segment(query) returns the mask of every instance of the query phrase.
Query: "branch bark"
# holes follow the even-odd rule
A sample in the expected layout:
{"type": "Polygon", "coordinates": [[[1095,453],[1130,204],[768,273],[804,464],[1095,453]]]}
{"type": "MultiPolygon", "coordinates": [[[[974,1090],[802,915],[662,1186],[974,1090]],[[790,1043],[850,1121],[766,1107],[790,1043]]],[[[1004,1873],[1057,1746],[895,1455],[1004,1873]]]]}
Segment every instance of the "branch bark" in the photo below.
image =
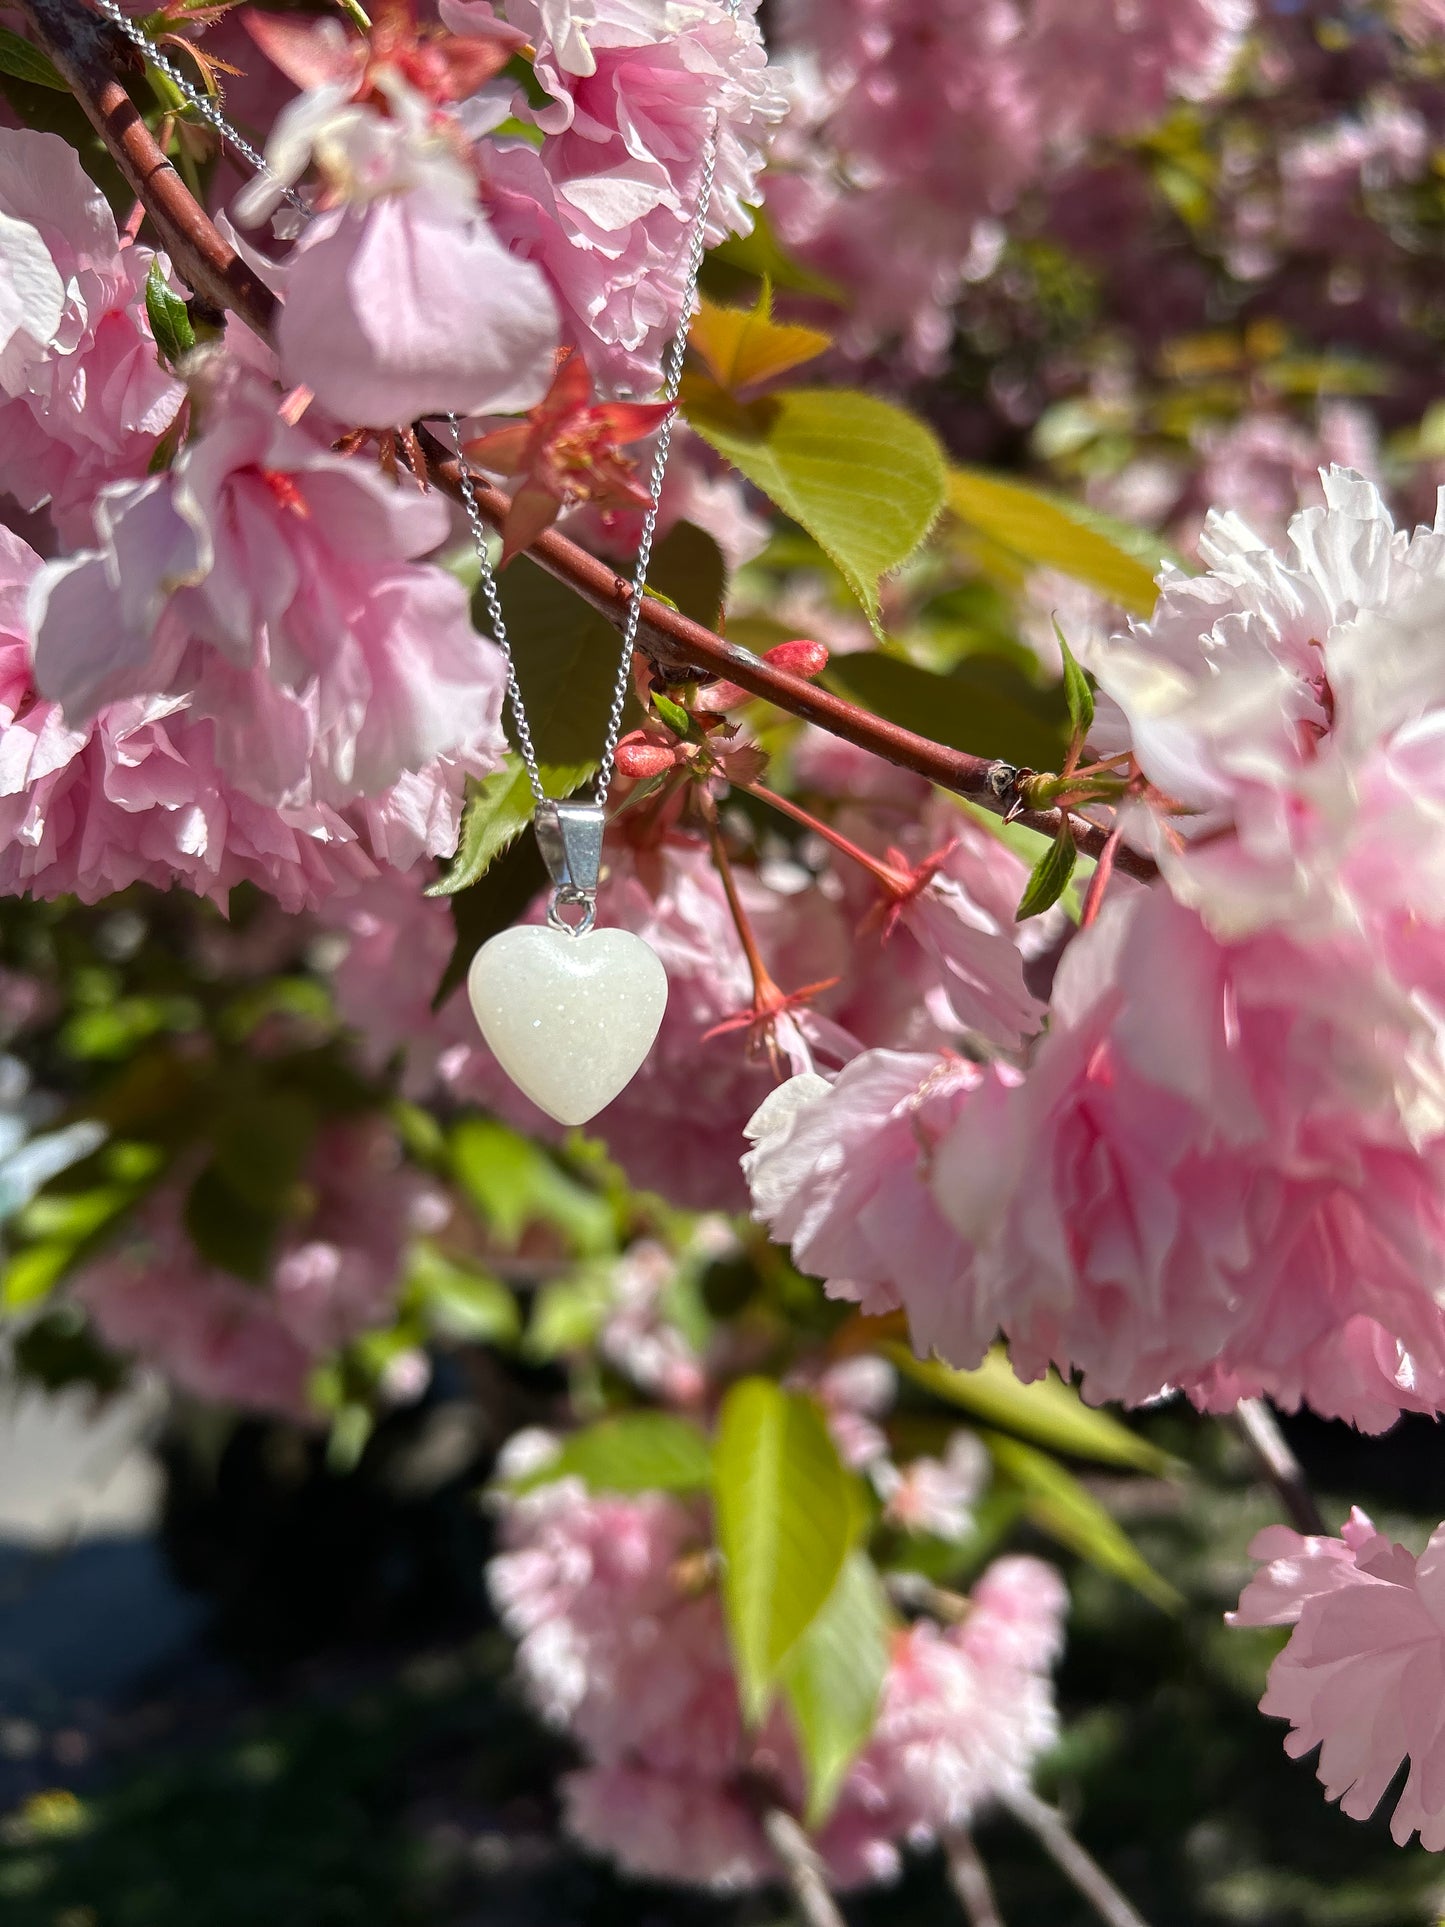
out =
{"type": "MultiPolygon", "coordinates": [[[[231,248],[166,158],[118,77],[133,63],[133,50],[120,34],[78,0],[13,0],[40,45],[54,62],[133,189],[181,277],[205,300],[234,314],[262,338],[270,340],[280,303],[231,248]]],[[[700,669],[734,682],[752,694],[943,788],[1001,814],[1012,799],[999,791],[998,762],[938,744],[780,670],[665,605],[648,599],[639,622],[639,644],[659,665],[700,669]]],[[[533,559],[621,628],[631,597],[630,584],[606,564],[552,529],[527,550],[533,559]]],[[[459,495],[459,465],[454,454],[423,428],[420,437],[432,482],[454,498],[459,495]]],[[[474,484],[478,508],[489,525],[499,528],[511,504],[505,492],[477,477],[474,484]]],[[[1107,831],[1075,821],[1072,827],[1081,852],[1097,858],[1107,841],[1107,831]]],[[[1052,811],[1030,811],[1014,819],[1047,837],[1057,835],[1062,816],[1052,811]]],[[[1146,881],[1156,870],[1150,859],[1121,848],[1117,866],[1146,881]]]]}
{"type": "Polygon", "coordinates": [[[1295,1529],[1306,1536],[1328,1536],[1329,1529],[1307,1480],[1304,1470],[1284,1436],[1272,1410],[1263,1399],[1249,1398],[1238,1402],[1235,1416],[1240,1429],[1269,1481],[1274,1486],[1295,1529]]]}
{"type": "Polygon", "coordinates": [[[1108,1927],[1147,1927],[1147,1924],[1075,1837],[1059,1813],[1029,1790],[1004,1797],[1003,1807],[1032,1832],[1065,1875],[1108,1927]]]}
{"type": "Polygon", "coordinates": [[[946,1835],[943,1843],[950,1883],[971,1927],[1005,1927],[986,1868],[968,1830],[959,1828],[946,1835]]]}
{"type": "Polygon", "coordinates": [[[783,1871],[805,1927],[846,1927],[843,1917],[829,1890],[821,1862],[806,1834],[795,1818],[780,1807],[771,1807],[762,1816],[763,1830],[783,1871]]]}

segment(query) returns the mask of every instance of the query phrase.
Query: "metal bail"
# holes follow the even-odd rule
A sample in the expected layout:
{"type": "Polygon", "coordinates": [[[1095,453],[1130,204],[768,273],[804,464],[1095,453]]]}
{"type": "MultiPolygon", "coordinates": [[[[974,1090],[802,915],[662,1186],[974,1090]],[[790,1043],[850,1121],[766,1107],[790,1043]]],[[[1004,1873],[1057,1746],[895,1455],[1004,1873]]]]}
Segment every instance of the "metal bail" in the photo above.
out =
{"type": "Polygon", "coordinates": [[[536,812],[535,827],[537,841],[556,890],[588,897],[594,896],[599,883],[604,829],[604,810],[599,804],[547,800],[536,812]]]}

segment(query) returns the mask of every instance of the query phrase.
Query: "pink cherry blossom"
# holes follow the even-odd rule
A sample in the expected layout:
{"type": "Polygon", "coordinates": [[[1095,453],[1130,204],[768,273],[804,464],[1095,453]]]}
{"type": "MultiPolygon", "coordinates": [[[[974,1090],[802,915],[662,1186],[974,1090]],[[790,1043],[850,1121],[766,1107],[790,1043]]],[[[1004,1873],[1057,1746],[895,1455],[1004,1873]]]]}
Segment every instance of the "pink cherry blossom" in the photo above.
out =
{"type": "Polygon", "coordinates": [[[397,75],[384,85],[388,112],[352,99],[349,82],[327,82],[309,89],[281,110],[267,146],[268,171],[237,200],[238,218],[251,223],[274,211],[279,183],[292,184],[315,159],[329,204],[309,219],[283,265],[264,270],[285,294],[276,340],[286,381],[305,384],[331,414],[344,421],[389,427],[429,414],[515,410],[537,402],[547,387],[558,339],[557,311],[543,274],[499,240],[480,202],[461,126],[436,112],[397,75]]]}
{"type": "Polygon", "coordinates": [[[1433,791],[1439,781],[1429,733],[1441,723],[1442,703],[1429,640],[1445,585],[1445,526],[1398,533],[1377,491],[1357,476],[1335,469],[1325,479],[1325,507],[1302,511],[1290,524],[1288,551],[1279,556],[1233,516],[1211,517],[1200,547],[1210,573],[1192,578],[1167,573],[1155,617],[1094,652],[1091,666],[1126,718],[1143,773],[1179,808],[1166,835],[1153,817],[1139,817],[1140,832],[1157,851],[1171,888],[1227,935],[1277,921],[1295,928],[1374,927],[1382,940],[1404,920],[1434,922],[1433,791]],[[1398,852],[1382,870],[1379,847],[1388,835],[1398,852]]]}
{"type": "Polygon", "coordinates": [[[664,20],[634,0],[605,0],[587,11],[584,58],[577,39],[581,14],[521,0],[508,13],[537,36],[536,74],[553,98],[538,111],[518,105],[547,135],[539,150],[523,140],[495,140],[482,160],[484,193],[499,232],[513,249],[545,271],[561,306],[566,330],[598,379],[647,395],[658,386],[661,356],[681,317],[688,247],[706,145],[715,113],[721,130],[707,238],[711,244],[749,229],[767,129],[784,113],[783,99],[771,85],[756,25],[747,6],[734,19],[718,0],[701,0],[664,20]],[[563,35],[559,55],[549,32],[563,35]]]}
{"type": "Polygon", "coordinates": [[[953,1541],[966,1541],[974,1526],[973,1505],[988,1481],[989,1458],[981,1441],[973,1433],[959,1432],[952,1437],[942,1459],[929,1456],[918,1457],[902,1468],[874,1468],[873,1481],[885,1501],[885,1518],[899,1527],[953,1541]]]}
{"type": "Polygon", "coordinates": [[[1445,1528],[1438,1528],[1419,1557],[1377,1532],[1368,1517],[1355,1507],[1339,1538],[1303,1537],[1281,1525],[1265,1529],[1250,1546],[1251,1555],[1267,1564],[1245,1590],[1231,1624],[1293,1627],[1288,1642],[1272,1665],[1261,1711],[1291,1723],[1285,1751],[1299,1759],[1319,1746],[1318,1774],[1328,1796],[1354,1819],[1367,1819],[1384,1798],[1403,1761],[1410,1767],[1391,1821],[1392,1838],[1404,1846],[1417,1831],[1424,1849],[1445,1851],[1445,1590],[1441,1590],[1445,1528]]]}
{"type": "Polygon", "coordinates": [[[1061,1649],[1067,1593],[1055,1569],[1030,1557],[1009,1557],[989,1567],[972,1591],[970,1610],[961,1625],[944,1629],[923,1620],[899,1638],[884,1689],[875,1732],[854,1771],[875,1777],[902,1833],[924,1842],[967,1822],[1001,1796],[1027,1788],[1035,1762],[1057,1737],[1057,1718],[1049,1672],[1061,1649]]]}
{"type": "Polygon", "coordinates": [[[1222,87],[1257,11],[1253,0],[1093,0],[1044,0],[1030,10],[1028,55],[1031,78],[1053,136],[1132,133],[1161,119],[1171,99],[1203,99],[1222,87]]]}
{"type": "Polygon", "coordinates": [[[185,695],[196,713],[213,717],[218,754],[234,780],[264,802],[343,806],[359,796],[374,796],[443,755],[461,755],[472,774],[495,769],[500,752],[501,658],[494,646],[473,631],[462,585],[437,567],[415,561],[443,540],[449,521],[439,497],[387,483],[363,462],[342,457],[278,419],[273,392],[233,364],[213,361],[198,389],[202,428],[166,475],[106,490],[96,508],[102,548],[45,565],[31,592],[37,679],[74,724],[85,721],[99,705],[129,696],[185,695]]]}
{"type": "Polygon", "coordinates": [[[344,814],[319,803],[276,807],[258,801],[231,778],[218,759],[215,724],[196,715],[187,696],[135,698],[103,707],[87,729],[68,728],[58,706],[39,699],[33,683],[25,601],[42,566],[38,557],[6,529],[0,531],[0,894],[72,895],[91,903],[139,881],[164,889],[178,883],[224,907],[234,886],[251,881],[290,912],[317,906],[379,877],[386,862],[449,854],[455,844],[464,771],[439,762],[344,814]]]}
{"type": "Polygon", "coordinates": [[[1048,1363],[1083,1371],[1089,1396],[1142,1402],[1172,1383],[1212,1410],[1259,1391],[1379,1430],[1401,1410],[1434,1410],[1445,1387],[1445,1322],[1432,1283],[1445,1206],[1439,1146],[1415,1140],[1410,1119],[1434,1112],[1429,1084],[1415,1085],[1409,1004],[1380,997],[1361,946],[1305,953],[1275,934],[1224,946],[1167,894],[1138,892],[1115,903],[1064,955],[1048,1030],[1024,1074],[923,1054],[865,1051],[833,1082],[799,1078],[772,1097],[749,1128],[756,1142],[745,1163],[756,1211],[805,1268],[871,1313],[906,1307],[916,1346],[971,1367],[1001,1330],[1019,1371],[1036,1376],[1048,1363]]]}
{"type": "MultiPolygon", "coordinates": [[[[707,1373],[697,1349],[668,1310],[668,1292],[678,1282],[679,1258],[657,1240],[644,1239],[630,1246],[611,1272],[611,1303],[597,1335],[598,1352],[641,1390],[674,1405],[697,1405],[707,1393],[707,1373]]],[[[724,1220],[703,1221],[695,1241],[702,1245],[716,1244],[723,1250],[737,1248],[724,1220]]]]}
{"type": "MultiPolygon", "coordinates": [[[[754,1734],[743,1727],[703,1508],[665,1494],[590,1495],[577,1479],[563,1478],[501,1501],[503,1548],[487,1574],[502,1619],[518,1640],[517,1668],[524,1691],[541,1714],[580,1743],[586,1763],[563,1786],[568,1829],[632,1873],[726,1890],[775,1882],[780,1873],[748,1787],[760,1778],[798,1810],[805,1790],[796,1741],[780,1705],[754,1734]]],[[[905,1837],[923,1843],[1020,1784],[1056,1731],[1048,1671],[1058,1651],[1064,1595],[1058,1576],[1032,1559],[998,1561],[980,1580],[967,1621],[945,1632],[923,1623],[897,1635],[873,1737],[853,1764],[814,1846],[838,1889],[892,1879],[905,1837]]],[[[503,1478],[533,1467],[541,1453],[530,1440],[502,1465],[503,1478]]]]}
{"type": "Polygon", "coordinates": [[[1224,79],[1255,10],[1251,0],[1091,0],[1084,3],[957,0],[926,6],[919,0],[791,0],[783,13],[783,39],[795,55],[793,120],[780,143],[780,173],[768,204],[784,238],[852,297],[842,345],[856,354],[897,336],[916,367],[937,370],[953,336],[952,308],[969,282],[985,278],[997,265],[1005,239],[998,220],[1061,153],[1096,135],[1137,132],[1162,116],[1169,99],[1207,95],[1224,79]],[[914,82],[922,70],[931,80],[922,93],[914,82]]]}
{"type": "Polygon", "coordinates": [[[100,487],[121,477],[143,475],[160,438],[175,418],[184,390],[159,364],[146,317],[144,287],[153,259],[150,249],[121,244],[111,212],[70,146],[53,134],[0,128],[0,216],[6,240],[0,266],[0,493],[9,493],[27,510],[46,505],[66,538],[84,541],[90,534],[90,505],[100,487]]]}
{"type": "Polygon", "coordinates": [[[119,1243],[77,1274],[71,1288],[109,1346],[141,1356],[198,1397],[303,1419],[313,1417],[308,1384],[315,1366],[366,1328],[388,1321],[399,1282],[403,1251],[426,1188],[400,1161],[399,1148],[388,1128],[374,1121],[331,1125],[321,1133],[306,1173],[315,1199],[304,1220],[283,1232],[274,1262],[261,1286],[246,1282],[201,1258],[183,1228],[185,1186],[167,1185],[144,1204],[119,1243]]]}

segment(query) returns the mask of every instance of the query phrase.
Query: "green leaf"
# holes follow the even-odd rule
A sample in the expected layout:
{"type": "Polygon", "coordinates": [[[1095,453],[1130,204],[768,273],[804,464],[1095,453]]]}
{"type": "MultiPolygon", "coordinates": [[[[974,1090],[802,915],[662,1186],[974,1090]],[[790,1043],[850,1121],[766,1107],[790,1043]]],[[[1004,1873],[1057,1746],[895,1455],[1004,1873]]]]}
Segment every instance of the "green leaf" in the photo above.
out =
{"type": "Polygon", "coordinates": [[[1027,1384],[1015,1376],[1003,1346],[994,1346],[978,1369],[960,1372],[936,1360],[919,1360],[907,1346],[887,1345],[887,1355],[900,1371],[928,1391],[986,1421],[1072,1457],[1137,1469],[1156,1476],[1167,1476],[1175,1469],[1171,1458],[1109,1414],[1086,1405],[1076,1390],[1051,1372],[1042,1380],[1027,1384]]]}
{"type": "Polygon", "coordinates": [[[222,1110],[213,1129],[214,1169],[236,1195],[258,1212],[271,1215],[284,1214],[293,1202],[294,1193],[315,1140],[318,1120],[315,1106],[297,1092],[272,1091],[241,1099],[222,1110]]]}
{"type": "Polygon", "coordinates": [[[848,296],[837,284],[812,271],[786,253],[779,242],[763,208],[752,209],[753,225],[749,234],[732,236],[708,254],[706,280],[714,286],[722,277],[715,271],[720,268],[728,270],[731,277],[766,278],[775,287],[815,295],[841,306],[848,304],[848,296]]]}
{"type": "Polygon", "coordinates": [[[697,1492],[706,1490],[712,1479],[712,1454],[706,1437],[694,1424],[666,1412],[638,1411],[610,1417],[564,1438],[558,1455],[520,1481],[515,1489],[524,1490],[567,1476],[580,1477],[592,1490],[634,1494],[648,1491],[697,1492]]]}
{"type": "Polygon", "coordinates": [[[834,658],[824,678],[828,685],[876,714],[953,748],[1038,769],[1058,768],[1065,748],[1065,710],[1059,687],[1039,687],[1014,663],[999,655],[969,655],[943,676],[896,656],[874,652],[834,658]]]}
{"type": "Polygon", "coordinates": [[[1065,817],[1055,837],[1036,864],[1015,913],[1017,921],[1023,921],[1043,913],[1060,898],[1071,880],[1077,859],[1077,848],[1069,821],[1065,817]]]}
{"type": "Polygon", "coordinates": [[[999,1473],[1011,1481],[1023,1492],[1025,1516],[1041,1531],[1104,1572],[1127,1583],[1162,1610],[1177,1613],[1183,1603],[1179,1594],[1145,1559],[1117,1522],[1074,1476],[1048,1454],[1022,1442],[993,1433],[982,1434],[999,1473]]]}
{"type": "Polygon", "coordinates": [[[714,631],[719,627],[725,601],[727,581],[726,563],[715,539],[692,523],[679,521],[653,551],[648,578],[648,592],[660,595],[689,618],[714,631]]]}
{"type": "Polygon", "coordinates": [[[797,1731],[808,1778],[806,1824],[814,1829],[827,1818],[852,1760],[872,1732],[880,1693],[888,1669],[890,1613],[880,1577],[865,1552],[851,1552],[826,1603],[783,1664],[782,1681],[797,1731]]]}
{"type": "Polygon", "coordinates": [[[694,734],[691,716],[683,706],[659,692],[654,692],[651,698],[652,705],[663,722],[679,736],[686,738],[694,734]]]}
{"type": "Polygon", "coordinates": [[[419,1309],[431,1329],[448,1338],[473,1343],[509,1346],[521,1337],[521,1317],[514,1294],[502,1281],[484,1270],[455,1262],[428,1240],[422,1240],[413,1248],[406,1283],[406,1298],[419,1309]]]}
{"type": "Polygon", "coordinates": [[[848,389],[786,390],[742,407],[705,382],[685,383],[684,405],[689,423],[771,501],[815,539],[840,571],[878,631],[880,578],[904,562],[927,536],[944,501],[947,479],[943,454],[931,430],[899,407],[848,389]]]}
{"type": "Polygon", "coordinates": [[[184,1208],[184,1227],[200,1255],[208,1262],[251,1284],[259,1284],[269,1271],[282,1225],[281,1213],[261,1209],[239,1194],[214,1165],[208,1165],[191,1185],[184,1208]]]}
{"type": "Polygon", "coordinates": [[[462,1119],[451,1133],[450,1148],[455,1176],[503,1243],[514,1247],[528,1226],[539,1222],[560,1231],[572,1250],[583,1256],[609,1251],[615,1243],[611,1210],[604,1199],[566,1174],[544,1148],[497,1121],[478,1117],[462,1119]]]}
{"type": "Polygon", "coordinates": [[[41,1301],[49,1295],[71,1264],[75,1255],[75,1247],[66,1240],[52,1240],[24,1247],[10,1256],[0,1277],[0,1304],[7,1310],[23,1310],[41,1301]]]}
{"type": "Polygon", "coordinates": [[[1059,624],[1055,618],[1053,625],[1060,648],[1063,662],[1063,684],[1071,728],[1077,740],[1081,743],[1085,740],[1094,720],[1095,708],[1093,691],[1086,675],[1074,656],[1059,624]]]}
{"type": "Polygon", "coordinates": [[[759,1377],[736,1383],[723,1403],[714,1451],[714,1492],[719,1546],[725,1560],[724,1597],[745,1717],[755,1724],[765,1715],[781,1665],[813,1622],[834,1588],[857,1525],[851,1485],[815,1401],[759,1377]]]}
{"type": "Polygon", "coordinates": [[[1086,583],[1133,614],[1151,613],[1157,596],[1152,570],[1105,528],[1101,518],[1066,499],[973,469],[954,469],[948,478],[948,504],[958,518],[1026,563],[1051,568],[1086,583]]]}
{"type": "Polygon", "coordinates": [[[159,258],[152,260],[145,287],[147,313],[158,352],[162,361],[174,367],[196,346],[196,338],[185,301],[168,286],[159,258]]]}
{"type": "Polygon", "coordinates": [[[594,1348],[599,1332],[616,1305],[614,1266],[609,1262],[593,1262],[579,1265],[571,1274],[548,1281],[535,1295],[523,1347],[525,1358],[538,1363],[575,1357],[594,1348]]]}
{"type": "Polygon", "coordinates": [[[69,86],[47,55],[23,38],[8,29],[0,27],[0,72],[30,84],[65,93],[69,92],[69,86]]]}
{"type": "Polygon", "coordinates": [[[464,812],[457,852],[445,873],[424,892],[430,896],[451,896],[477,883],[531,822],[537,805],[520,755],[508,751],[504,767],[473,787],[464,812]]]}
{"type": "MultiPolygon", "coordinates": [[[[565,585],[556,581],[528,558],[519,555],[499,575],[499,592],[535,750],[548,794],[569,794],[600,760],[610,702],[621,659],[621,636],[608,620],[565,585]]],[[[489,634],[485,607],[478,598],[475,617],[479,630],[489,634]]]]}

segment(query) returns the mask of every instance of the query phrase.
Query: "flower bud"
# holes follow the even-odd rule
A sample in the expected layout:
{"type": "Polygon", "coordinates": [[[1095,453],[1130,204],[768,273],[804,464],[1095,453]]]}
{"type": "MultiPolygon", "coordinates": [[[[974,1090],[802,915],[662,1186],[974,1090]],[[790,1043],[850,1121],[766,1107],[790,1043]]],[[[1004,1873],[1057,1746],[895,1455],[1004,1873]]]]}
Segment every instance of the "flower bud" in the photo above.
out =
{"type": "Polygon", "coordinates": [[[829,662],[830,652],[824,644],[805,639],[793,639],[766,650],[764,658],[770,665],[791,675],[810,680],[819,675],[829,662]]]}
{"type": "Polygon", "coordinates": [[[678,759],[675,749],[670,746],[638,738],[619,744],[614,763],[619,773],[632,779],[644,779],[662,775],[675,766],[678,759]]]}

